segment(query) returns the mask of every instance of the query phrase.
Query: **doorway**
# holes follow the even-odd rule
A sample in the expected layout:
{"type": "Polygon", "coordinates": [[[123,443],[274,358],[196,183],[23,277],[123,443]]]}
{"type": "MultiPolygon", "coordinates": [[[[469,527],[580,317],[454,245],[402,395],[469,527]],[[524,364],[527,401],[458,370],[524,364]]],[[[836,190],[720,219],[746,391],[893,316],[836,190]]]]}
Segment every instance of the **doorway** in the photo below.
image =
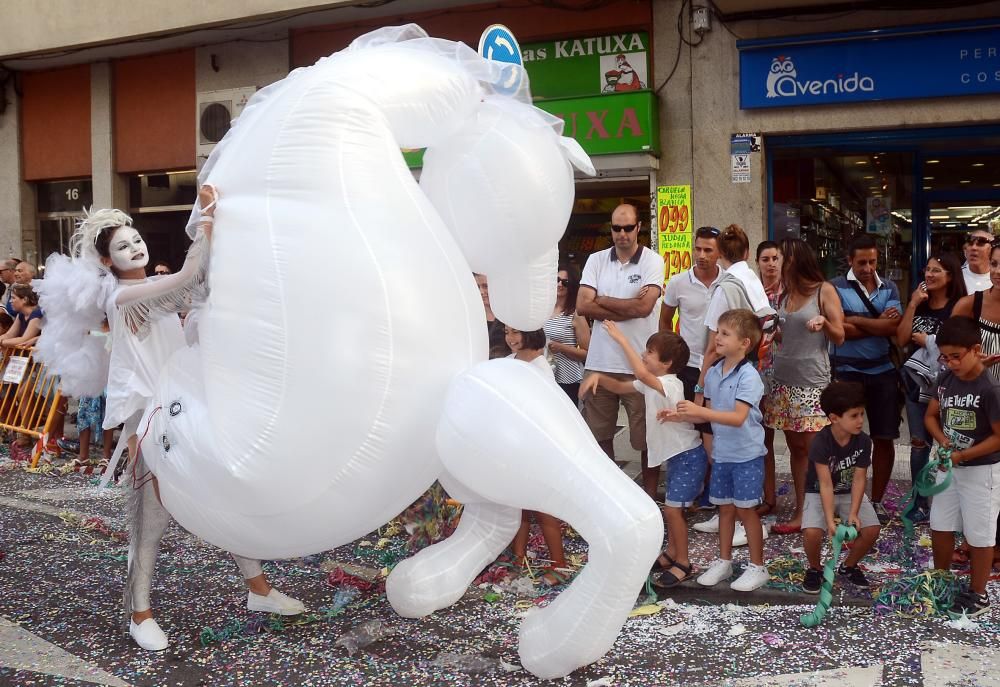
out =
{"type": "Polygon", "coordinates": [[[38,218],[39,251],[38,256],[40,267],[44,265],[46,259],[53,253],[60,253],[68,255],[70,251],[70,239],[75,229],[76,222],[83,217],[82,213],[62,212],[64,213],[39,213],[38,218]]]}
{"type": "Polygon", "coordinates": [[[983,126],[766,137],[768,176],[769,237],[778,240],[787,236],[802,237],[814,246],[828,277],[845,272],[843,260],[849,240],[862,233],[874,234],[882,249],[880,273],[896,283],[904,300],[920,280],[921,270],[931,252],[941,249],[953,250],[961,259],[965,234],[971,229],[984,229],[1000,236],[1000,181],[994,174],[1000,163],[1000,125],[983,126]]]}

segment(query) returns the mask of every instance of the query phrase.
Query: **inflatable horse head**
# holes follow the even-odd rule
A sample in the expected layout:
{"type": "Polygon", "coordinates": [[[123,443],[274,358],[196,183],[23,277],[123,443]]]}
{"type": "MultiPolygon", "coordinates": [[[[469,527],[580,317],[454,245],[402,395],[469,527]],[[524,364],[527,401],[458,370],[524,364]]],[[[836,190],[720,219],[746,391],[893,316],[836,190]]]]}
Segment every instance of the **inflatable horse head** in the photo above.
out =
{"type": "Polygon", "coordinates": [[[594,173],[577,143],[560,135],[562,122],[531,106],[529,98],[495,95],[500,68],[460,44],[428,38],[417,26],[383,29],[257,93],[207,163],[200,178],[219,189],[209,272],[210,297],[197,317],[198,343],[172,357],[140,432],[147,463],[157,476],[163,504],[185,528],[219,546],[248,557],[279,558],[315,553],[348,543],[386,523],[438,480],[467,505],[457,535],[400,565],[389,579],[388,598],[401,614],[419,616],[450,604],[514,536],[521,508],[543,509],[575,524],[592,545],[591,564],[563,597],[565,610],[525,624],[521,658],[536,674],[561,675],[604,654],[621,627],[662,539],[662,520],[654,504],[603,455],[566,394],[528,365],[512,360],[488,361],[485,317],[472,272],[486,273],[496,316],[518,329],[538,329],[554,309],[557,242],[565,229],[573,202],[573,166],[594,173]],[[427,148],[419,185],[404,162],[400,148],[427,148]],[[584,649],[574,627],[589,625],[584,649]],[[580,623],[580,612],[596,613],[593,623],[580,623]],[[555,634],[543,628],[566,622],[555,634]]]}

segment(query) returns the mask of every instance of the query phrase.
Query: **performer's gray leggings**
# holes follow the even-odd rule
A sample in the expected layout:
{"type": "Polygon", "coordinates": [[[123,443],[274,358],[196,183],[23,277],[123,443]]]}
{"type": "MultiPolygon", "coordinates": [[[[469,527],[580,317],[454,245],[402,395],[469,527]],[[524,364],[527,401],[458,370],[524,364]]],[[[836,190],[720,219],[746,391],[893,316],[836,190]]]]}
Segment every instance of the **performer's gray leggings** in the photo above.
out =
{"type": "MultiPolygon", "coordinates": [[[[149,609],[151,584],[160,542],[169,524],[171,516],[158,499],[151,474],[141,479],[147,473],[144,462],[140,456],[134,473],[144,484],[130,494],[129,501],[131,521],[128,560],[128,573],[125,592],[125,609],[127,616],[149,609]]],[[[244,578],[251,579],[263,573],[259,560],[254,560],[231,554],[244,578]]],[[[131,477],[126,477],[128,486],[132,486],[131,477]]]]}

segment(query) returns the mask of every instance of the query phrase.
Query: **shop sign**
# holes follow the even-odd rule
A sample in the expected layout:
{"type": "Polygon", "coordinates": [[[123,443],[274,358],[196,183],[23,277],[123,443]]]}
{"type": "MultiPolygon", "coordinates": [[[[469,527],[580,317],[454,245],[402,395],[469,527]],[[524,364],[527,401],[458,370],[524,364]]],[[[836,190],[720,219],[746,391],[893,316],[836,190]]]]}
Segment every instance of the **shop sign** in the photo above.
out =
{"type": "Polygon", "coordinates": [[[522,45],[523,60],[529,76],[531,92],[536,100],[541,99],[619,93],[649,88],[649,36],[645,31],[601,36],[526,44],[522,45]]]}
{"type": "Polygon", "coordinates": [[[891,205],[891,198],[875,197],[868,197],[866,200],[866,231],[870,234],[877,234],[883,236],[888,236],[892,228],[891,205]]]}
{"type": "Polygon", "coordinates": [[[563,119],[565,123],[564,135],[576,139],[587,153],[592,155],[658,151],[659,134],[657,100],[651,91],[643,91],[636,93],[619,93],[615,95],[536,101],[536,106],[563,119]]]}
{"type": "Polygon", "coordinates": [[[666,266],[665,283],[673,276],[692,267],[692,252],[693,246],[692,225],[691,187],[687,185],[657,186],[656,203],[656,221],[658,241],[658,251],[663,258],[666,266]]]}
{"type": "Polygon", "coordinates": [[[745,109],[988,94],[1000,93],[1000,23],[994,20],[990,23],[979,22],[941,25],[926,25],[892,29],[774,39],[739,41],[740,61],[740,108],[745,109]]]}
{"type": "MultiPolygon", "coordinates": [[[[563,119],[565,123],[563,135],[576,139],[588,154],[593,155],[647,152],[659,152],[658,106],[656,96],[650,90],[636,93],[623,93],[610,96],[597,96],[586,98],[571,98],[534,102],[537,107],[563,119]]],[[[403,150],[404,159],[410,168],[422,167],[423,150],[403,150]]]]}

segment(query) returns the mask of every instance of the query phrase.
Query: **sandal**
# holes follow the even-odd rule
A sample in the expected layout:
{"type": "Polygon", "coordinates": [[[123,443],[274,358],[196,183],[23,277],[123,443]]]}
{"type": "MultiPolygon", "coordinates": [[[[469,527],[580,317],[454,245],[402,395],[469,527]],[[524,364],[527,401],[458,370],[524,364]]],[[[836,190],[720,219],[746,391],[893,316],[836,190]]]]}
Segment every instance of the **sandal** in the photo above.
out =
{"type": "Polygon", "coordinates": [[[756,509],[758,517],[763,517],[771,514],[775,511],[776,503],[772,502],[766,502],[762,502],[756,509]]]}
{"type": "Polygon", "coordinates": [[[668,555],[664,552],[661,552],[651,568],[651,573],[664,572],[675,566],[675,561],[668,555]],[[662,561],[666,561],[666,563],[660,562],[662,561]]]}
{"type": "Polygon", "coordinates": [[[669,569],[654,578],[652,584],[656,587],[666,589],[676,587],[693,577],[692,566],[690,563],[686,565],[674,562],[671,568],[675,568],[679,570],[683,573],[683,577],[679,577],[669,569]]]}
{"type": "Polygon", "coordinates": [[[801,531],[801,525],[794,525],[787,523],[779,523],[774,525],[771,530],[771,534],[782,535],[794,534],[801,531]]]}
{"type": "Polygon", "coordinates": [[[558,570],[565,570],[565,568],[558,568],[551,567],[545,568],[541,571],[540,579],[547,587],[554,587],[567,584],[570,579],[568,575],[562,574],[558,570]]]}

